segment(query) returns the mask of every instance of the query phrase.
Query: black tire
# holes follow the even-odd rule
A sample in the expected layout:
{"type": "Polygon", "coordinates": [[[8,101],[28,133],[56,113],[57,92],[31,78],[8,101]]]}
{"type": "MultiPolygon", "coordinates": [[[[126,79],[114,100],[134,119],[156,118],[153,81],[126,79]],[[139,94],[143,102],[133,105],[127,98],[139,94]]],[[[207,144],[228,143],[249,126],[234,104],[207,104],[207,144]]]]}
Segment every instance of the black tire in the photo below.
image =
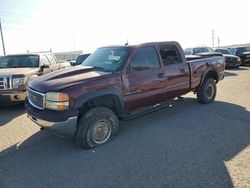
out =
{"type": "Polygon", "coordinates": [[[205,79],[201,86],[199,88],[197,92],[197,99],[200,103],[204,104],[208,104],[213,102],[216,96],[217,89],[216,86],[215,80],[211,78],[206,78],[208,79],[205,79]]]}
{"type": "Polygon", "coordinates": [[[97,107],[91,109],[85,113],[81,116],[78,122],[78,130],[75,137],[75,140],[77,144],[86,149],[88,149],[93,148],[106,143],[118,132],[119,125],[119,121],[118,118],[115,113],[111,110],[107,108],[103,107],[97,107]],[[98,141],[98,134],[101,134],[100,133],[105,134],[100,137],[98,141]]]}

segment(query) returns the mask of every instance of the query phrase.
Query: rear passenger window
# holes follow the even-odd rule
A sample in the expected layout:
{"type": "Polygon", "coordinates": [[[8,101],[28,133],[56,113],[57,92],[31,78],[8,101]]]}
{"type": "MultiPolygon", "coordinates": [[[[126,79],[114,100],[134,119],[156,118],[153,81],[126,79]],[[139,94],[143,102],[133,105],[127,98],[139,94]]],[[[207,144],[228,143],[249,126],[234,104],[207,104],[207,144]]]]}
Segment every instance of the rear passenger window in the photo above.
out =
{"type": "Polygon", "coordinates": [[[57,63],[55,59],[52,55],[47,55],[48,58],[51,64],[52,65],[58,64],[57,63]]]}
{"type": "Polygon", "coordinates": [[[172,45],[163,45],[165,46],[160,46],[160,52],[163,62],[164,65],[176,64],[177,63],[182,63],[178,50],[177,50],[176,46],[172,45]]]}
{"type": "Polygon", "coordinates": [[[47,58],[47,57],[43,55],[39,57],[41,58],[40,59],[41,65],[50,65],[50,63],[47,58]]]}
{"type": "Polygon", "coordinates": [[[159,61],[156,50],[154,47],[143,47],[139,49],[138,49],[130,64],[130,65],[131,70],[141,70],[155,68],[159,68],[160,66],[159,61]]]}

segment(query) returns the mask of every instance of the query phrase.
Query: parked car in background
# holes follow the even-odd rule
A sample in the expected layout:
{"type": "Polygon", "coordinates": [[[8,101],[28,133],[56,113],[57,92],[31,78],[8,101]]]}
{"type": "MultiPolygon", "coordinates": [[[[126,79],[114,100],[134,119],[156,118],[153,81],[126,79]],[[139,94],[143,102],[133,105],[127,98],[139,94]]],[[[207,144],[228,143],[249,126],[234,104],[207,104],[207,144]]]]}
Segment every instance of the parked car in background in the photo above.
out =
{"type": "Polygon", "coordinates": [[[234,67],[238,68],[241,64],[241,60],[240,57],[230,54],[232,53],[226,48],[218,48],[214,50],[217,52],[222,53],[225,58],[226,66],[227,68],[234,67]]]}
{"type": "Polygon", "coordinates": [[[0,56],[0,62],[1,60],[3,57],[4,56],[0,56]]]}
{"type": "Polygon", "coordinates": [[[60,69],[65,68],[67,68],[72,67],[70,62],[65,60],[58,60],[59,66],[60,64],[60,69]]]}
{"type": "Polygon", "coordinates": [[[32,80],[28,85],[28,96],[25,101],[25,105],[27,112],[29,118],[40,126],[51,130],[68,137],[73,137],[79,145],[85,148],[92,148],[103,144],[110,140],[118,131],[119,123],[118,118],[134,118],[161,108],[166,105],[175,98],[185,94],[191,91],[197,93],[197,98],[200,103],[207,104],[213,102],[216,96],[216,84],[224,78],[224,68],[225,66],[224,57],[220,56],[200,59],[191,61],[186,61],[183,50],[177,42],[157,42],[138,45],[118,46],[99,48],[92,54],[79,66],[63,70],[32,80]]]}
{"type": "Polygon", "coordinates": [[[232,55],[236,55],[236,51],[237,51],[235,47],[231,47],[227,48],[230,52],[232,55]]]}
{"type": "Polygon", "coordinates": [[[215,52],[212,48],[208,47],[195,47],[193,48],[186,48],[184,51],[185,55],[193,55],[205,57],[220,56],[222,56],[222,54],[218,52],[215,52]]]}
{"type": "Polygon", "coordinates": [[[90,54],[81,54],[83,55],[79,55],[76,60],[75,62],[71,62],[72,67],[73,66],[76,66],[82,64],[85,60],[90,54]]]}
{"type": "Polygon", "coordinates": [[[248,64],[249,66],[250,62],[250,47],[244,46],[240,47],[236,47],[236,55],[240,57],[241,59],[242,65],[248,64]]]}
{"type": "Polygon", "coordinates": [[[0,60],[0,104],[5,103],[17,102],[24,101],[26,94],[28,81],[29,81],[39,76],[68,67],[71,64],[63,62],[59,62],[55,56],[51,53],[32,53],[28,54],[9,55],[5,56],[0,60]]]}

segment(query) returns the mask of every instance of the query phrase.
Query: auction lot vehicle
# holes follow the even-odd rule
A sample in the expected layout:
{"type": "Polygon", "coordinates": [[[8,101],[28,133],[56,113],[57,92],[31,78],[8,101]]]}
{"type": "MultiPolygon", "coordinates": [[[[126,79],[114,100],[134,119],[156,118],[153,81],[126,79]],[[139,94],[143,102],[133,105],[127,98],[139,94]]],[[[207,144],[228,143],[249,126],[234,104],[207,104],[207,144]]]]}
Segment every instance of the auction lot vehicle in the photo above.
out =
{"type": "Polygon", "coordinates": [[[208,47],[195,47],[193,48],[186,48],[184,51],[185,55],[200,55],[204,57],[207,56],[205,57],[217,56],[221,56],[223,55],[219,52],[214,51],[212,48],[208,47]]]}
{"type": "Polygon", "coordinates": [[[217,52],[222,53],[225,58],[226,67],[228,68],[233,67],[237,67],[237,68],[241,65],[241,61],[240,57],[233,55],[231,53],[228,49],[224,48],[218,48],[214,50],[217,52]]]}
{"type": "Polygon", "coordinates": [[[156,42],[137,45],[103,47],[98,49],[85,60],[81,66],[77,66],[73,68],[60,71],[34,79],[28,85],[28,95],[25,101],[25,105],[27,112],[29,118],[43,128],[48,128],[56,133],[69,137],[73,137],[79,145],[85,148],[92,148],[98,146],[107,142],[117,133],[119,125],[119,118],[132,118],[152,111],[163,106],[175,98],[185,94],[191,91],[197,93],[197,98],[200,103],[207,104],[213,102],[216,96],[216,84],[224,78],[224,70],[225,66],[224,57],[220,56],[187,61],[180,45],[176,42],[156,42]]]}
{"type": "Polygon", "coordinates": [[[236,47],[236,55],[240,57],[242,62],[242,65],[249,64],[250,64],[250,47],[244,46],[240,47],[236,47]]]}
{"type": "Polygon", "coordinates": [[[82,64],[83,62],[90,54],[81,54],[83,55],[79,55],[74,63],[70,64],[73,66],[76,66],[82,64]]]}
{"type": "Polygon", "coordinates": [[[55,56],[51,53],[38,53],[36,54],[28,54],[8,55],[3,57],[0,61],[0,104],[5,103],[3,104],[8,104],[13,102],[17,102],[24,101],[26,96],[27,87],[28,81],[29,81],[41,75],[61,69],[71,65],[63,63],[59,63],[55,56]]]}

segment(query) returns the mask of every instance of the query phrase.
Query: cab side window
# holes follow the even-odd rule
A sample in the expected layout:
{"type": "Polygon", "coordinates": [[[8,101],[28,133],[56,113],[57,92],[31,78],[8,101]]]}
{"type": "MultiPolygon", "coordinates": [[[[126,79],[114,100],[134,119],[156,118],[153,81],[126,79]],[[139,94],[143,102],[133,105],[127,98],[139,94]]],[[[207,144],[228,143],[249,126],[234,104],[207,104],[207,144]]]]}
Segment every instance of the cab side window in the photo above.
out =
{"type": "Polygon", "coordinates": [[[132,59],[130,65],[130,67],[131,71],[136,70],[142,70],[155,68],[159,68],[160,66],[158,56],[155,48],[150,46],[148,47],[143,47],[137,50],[136,54],[135,55],[132,59]]]}
{"type": "Polygon", "coordinates": [[[51,64],[52,65],[58,64],[57,63],[55,59],[52,55],[47,55],[48,58],[51,64]]]}
{"type": "Polygon", "coordinates": [[[169,65],[173,64],[182,63],[182,61],[179,53],[177,49],[174,45],[163,45],[165,46],[160,46],[160,52],[162,60],[164,65],[169,65]]]}
{"type": "Polygon", "coordinates": [[[47,57],[43,55],[41,56],[40,57],[41,65],[50,65],[50,63],[47,58],[47,57]]]}

